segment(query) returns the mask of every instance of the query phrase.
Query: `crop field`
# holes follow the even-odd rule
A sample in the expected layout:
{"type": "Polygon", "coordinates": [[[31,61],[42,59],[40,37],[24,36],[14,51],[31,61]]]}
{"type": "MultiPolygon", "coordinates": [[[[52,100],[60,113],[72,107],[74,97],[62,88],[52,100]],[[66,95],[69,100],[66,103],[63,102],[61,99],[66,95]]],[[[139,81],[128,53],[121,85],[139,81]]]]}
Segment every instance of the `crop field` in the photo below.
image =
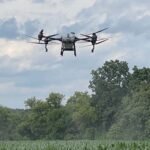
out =
{"type": "Polygon", "coordinates": [[[5,142],[1,141],[0,144],[0,150],[150,150],[150,142],[123,142],[119,141],[115,142],[109,141],[110,142],[100,141],[94,141],[82,140],[80,141],[22,141],[10,142],[12,141],[5,142]]]}

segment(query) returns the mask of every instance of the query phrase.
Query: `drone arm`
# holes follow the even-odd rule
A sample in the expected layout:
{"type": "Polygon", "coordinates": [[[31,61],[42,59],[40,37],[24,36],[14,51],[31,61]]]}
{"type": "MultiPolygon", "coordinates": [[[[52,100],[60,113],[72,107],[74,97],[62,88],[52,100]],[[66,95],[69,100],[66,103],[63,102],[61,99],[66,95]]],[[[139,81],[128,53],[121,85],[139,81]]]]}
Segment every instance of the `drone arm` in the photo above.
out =
{"type": "Polygon", "coordinates": [[[62,40],[62,38],[51,38],[50,36],[50,41],[55,40],[56,42],[56,40],[61,42],[62,40]]]}
{"type": "Polygon", "coordinates": [[[80,35],[84,36],[88,38],[91,38],[91,36],[83,34],[80,35]]]}
{"type": "Polygon", "coordinates": [[[75,41],[82,41],[80,40],[84,41],[88,41],[90,39],[88,38],[78,38],[76,37],[75,41]]]}

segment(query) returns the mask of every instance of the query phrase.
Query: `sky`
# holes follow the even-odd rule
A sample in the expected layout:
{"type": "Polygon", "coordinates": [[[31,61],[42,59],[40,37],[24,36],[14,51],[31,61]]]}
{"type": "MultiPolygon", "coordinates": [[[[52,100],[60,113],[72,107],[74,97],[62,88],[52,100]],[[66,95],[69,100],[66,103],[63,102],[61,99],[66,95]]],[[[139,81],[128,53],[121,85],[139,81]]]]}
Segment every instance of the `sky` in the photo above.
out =
{"type": "Polygon", "coordinates": [[[24,108],[24,101],[34,96],[38,99],[45,99],[52,92],[57,92],[63,94],[65,97],[64,102],[76,91],[86,91],[91,92],[89,88],[89,82],[92,78],[91,74],[91,70],[94,70],[103,65],[105,61],[113,60],[117,59],[128,62],[130,69],[135,65],[139,67],[150,67],[150,16],[150,1],[146,0],[75,0],[73,1],[69,0],[0,0],[0,105],[13,108],[24,108]],[[48,46],[49,51],[46,53],[43,45],[35,45],[27,42],[33,40],[25,36],[25,34],[36,37],[41,29],[44,29],[44,33],[47,35],[58,33],[61,35],[66,34],[74,31],[79,38],[81,33],[91,33],[107,27],[110,28],[97,36],[100,38],[109,38],[109,41],[106,42],[97,46],[94,53],[91,53],[91,47],[84,47],[82,43],[77,43],[77,57],[74,57],[73,52],[65,52],[63,57],[60,56],[60,50],[61,44],[48,46]]]}

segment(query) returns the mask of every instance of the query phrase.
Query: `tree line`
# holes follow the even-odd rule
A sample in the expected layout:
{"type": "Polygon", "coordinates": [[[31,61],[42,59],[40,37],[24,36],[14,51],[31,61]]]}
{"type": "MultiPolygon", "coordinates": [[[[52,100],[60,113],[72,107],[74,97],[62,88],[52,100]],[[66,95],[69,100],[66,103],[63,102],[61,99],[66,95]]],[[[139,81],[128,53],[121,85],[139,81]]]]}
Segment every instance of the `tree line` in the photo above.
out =
{"type": "Polygon", "coordinates": [[[89,83],[89,87],[92,91],[92,95],[87,92],[76,92],[70,97],[68,99],[66,105],[61,105],[65,95],[58,93],[50,93],[46,99],[42,100],[33,97],[26,100],[25,103],[26,109],[12,109],[0,106],[0,140],[22,140],[51,139],[51,140],[58,139],[63,139],[67,140],[74,139],[110,139],[141,140],[150,138],[150,68],[139,68],[135,65],[130,72],[126,61],[112,60],[104,62],[103,66],[91,71],[92,78],[89,83]]]}

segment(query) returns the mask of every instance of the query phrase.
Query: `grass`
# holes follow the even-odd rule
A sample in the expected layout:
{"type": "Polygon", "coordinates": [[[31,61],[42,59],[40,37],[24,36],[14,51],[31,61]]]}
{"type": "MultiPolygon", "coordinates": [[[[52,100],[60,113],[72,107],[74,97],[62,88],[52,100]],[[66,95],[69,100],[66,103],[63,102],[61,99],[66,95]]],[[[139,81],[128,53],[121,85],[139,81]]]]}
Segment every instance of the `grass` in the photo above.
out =
{"type": "Polygon", "coordinates": [[[143,141],[135,142],[114,141],[104,141],[92,140],[94,141],[86,140],[78,140],[76,141],[1,141],[0,144],[0,150],[150,150],[150,142],[143,141]]]}

